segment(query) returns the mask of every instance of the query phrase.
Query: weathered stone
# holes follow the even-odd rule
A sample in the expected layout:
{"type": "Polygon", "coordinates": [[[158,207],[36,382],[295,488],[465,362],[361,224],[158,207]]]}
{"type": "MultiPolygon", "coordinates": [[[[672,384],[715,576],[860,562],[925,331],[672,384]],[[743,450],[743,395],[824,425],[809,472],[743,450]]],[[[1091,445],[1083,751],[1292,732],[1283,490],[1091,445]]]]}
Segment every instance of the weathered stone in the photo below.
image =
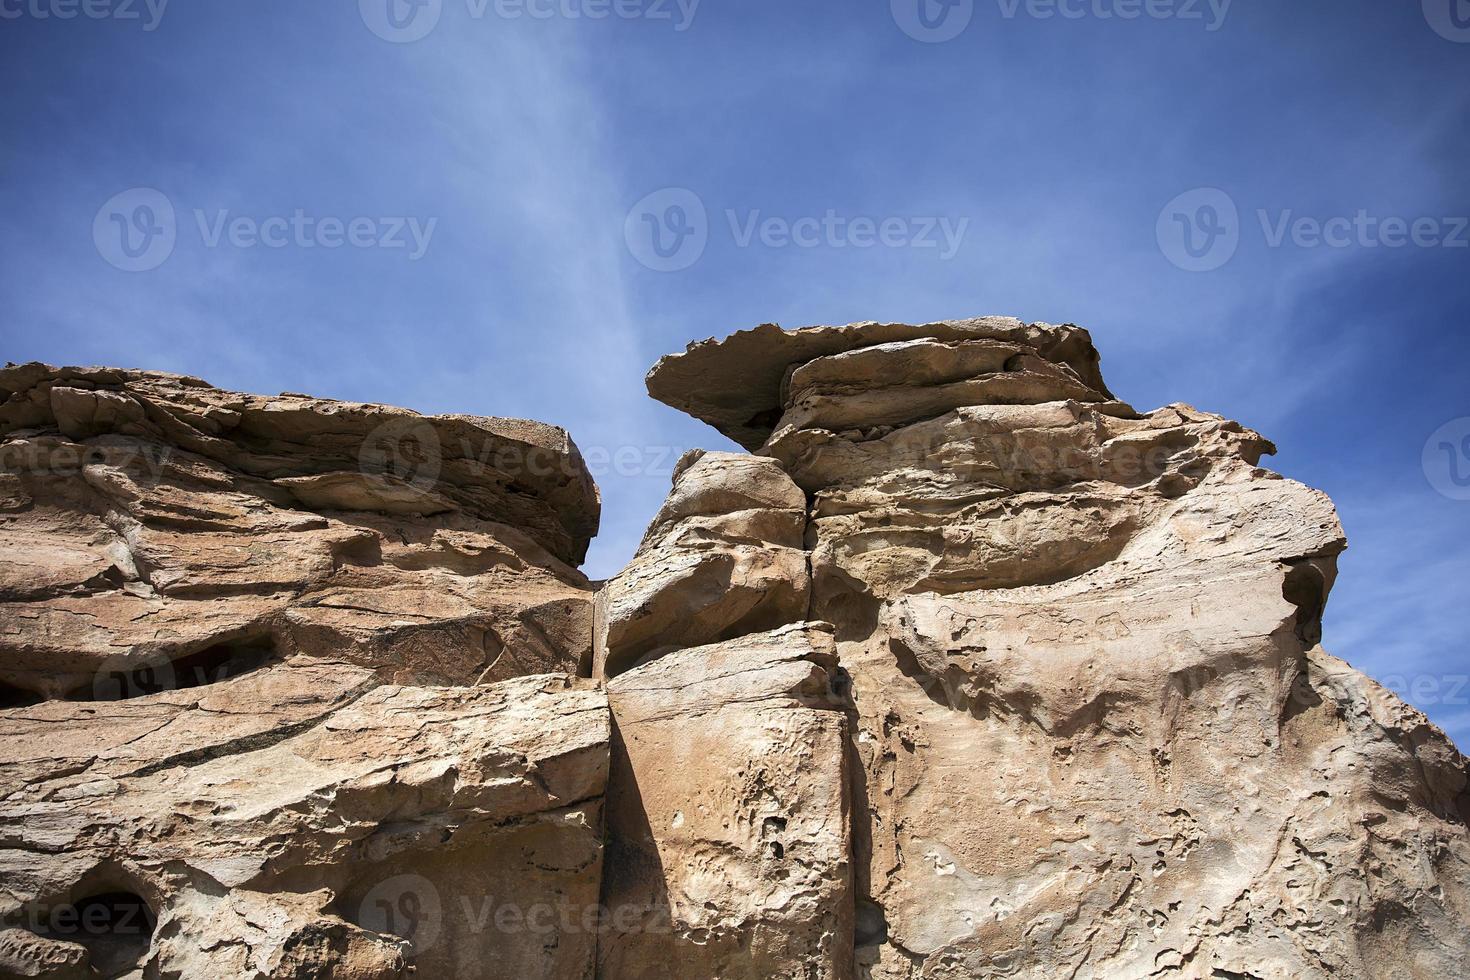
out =
{"type": "Polygon", "coordinates": [[[609,719],[604,694],[571,674],[591,675],[593,588],[573,567],[597,521],[597,493],[565,433],[534,423],[455,416],[427,419],[394,408],[224,393],[192,379],[138,372],[24,366],[0,371],[0,511],[0,925],[0,975],[227,977],[394,979],[410,976],[589,977],[595,965],[596,933],[577,936],[525,925],[528,911],[597,908],[609,719]],[[501,928],[493,915],[507,905],[521,920],[501,928]]]}
{"type": "Polygon", "coordinates": [[[598,676],[613,676],[665,652],[768,629],[804,619],[809,597],[808,559],[803,547],[806,497],[774,461],[760,457],[694,451],[679,462],[670,496],[655,517],[632,563],[604,586],[599,605],[598,676]]]}
{"type": "Polygon", "coordinates": [[[614,719],[613,773],[608,796],[609,849],[602,895],[616,926],[602,939],[600,976],[659,980],[714,976],[728,980],[845,980],[852,976],[853,921],[849,835],[847,702],[829,626],[801,624],[717,644],[674,652],[616,677],[607,685],[614,719]]]}
{"type": "Polygon", "coordinates": [[[1457,977],[1470,971],[1470,806],[1464,757],[1423,717],[1316,646],[1343,534],[1326,497],[1257,467],[1270,443],[1237,424],[1178,405],[1142,416],[1107,394],[1084,331],[1004,320],[909,327],[861,325],[780,333],[767,327],[665,359],[650,375],[650,391],[780,462],[812,500],[808,533],[813,579],[811,618],[833,622],[857,707],[853,738],[860,767],[854,833],[858,973],[873,980],[967,977],[1457,977]]]}
{"type": "MultiPolygon", "coordinates": [[[[736,333],[721,341],[710,340],[690,344],[687,352],[662,359],[648,374],[648,390],[653,397],[706,422],[746,448],[756,451],[766,440],[788,408],[784,387],[789,372],[811,361],[881,344],[918,340],[957,341],[996,341],[1020,345],[1075,377],[1083,385],[1107,397],[1098,368],[1098,356],[1085,329],[1026,323],[1011,317],[985,317],[916,326],[870,322],[785,331],[772,323],[736,333]]],[[[906,385],[901,374],[881,379],[885,384],[906,385]]]]}
{"type": "Polygon", "coordinates": [[[267,672],[223,681],[204,699],[172,692],[91,707],[55,702],[4,712],[0,871],[0,920],[24,926],[52,921],[51,910],[103,892],[136,896],[158,924],[134,951],[148,975],[389,978],[414,965],[422,976],[585,977],[593,967],[596,937],[502,930],[481,921],[484,903],[595,909],[600,881],[602,800],[607,775],[609,720],[605,696],[588,681],[546,675],[463,689],[381,686],[364,690],[371,672],[300,659],[267,672]]]}
{"type": "Polygon", "coordinates": [[[48,939],[22,929],[0,929],[0,977],[15,978],[38,978],[42,980],[89,980],[91,975],[89,950],[81,944],[48,939]]]}
{"type": "Polygon", "coordinates": [[[28,364],[0,369],[0,434],[20,443],[4,447],[7,469],[22,461],[42,471],[63,468],[74,447],[27,445],[26,433],[51,429],[75,443],[110,434],[123,447],[154,459],[149,451],[168,446],[195,466],[207,461],[263,482],[355,473],[382,476],[440,493],[475,518],[519,527],[564,562],[579,563],[599,521],[598,494],[577,450],[563,430],[537,422],[458,415],[426,417],[398,408],[316,399],[300,395],[262,396],[221,391],[198,379],[164,373],[98,368],[60,368],[28,364]]]}
{"type": "Polygon", "coordinates": [[[648,387],[758,453],[688,453],[631,564],[598,592],[574,569],[596,520],[597,494],[564,432],[537,423],[409,413],[312,399],[234,395],[176,375],[22,365],[0,379],[0,977],[565,978],[569,980],[956,980],[960,978],[1433,980],[1470,975],[1470,764],[1425,717],[1320,648],[1322,614],[1345,540],[1328,498],[1260,467],[1272,444],[1236,423],[1179,404],[1142,415],[1110,395],[1086,330],[990,318],[914,326],[870,323],[784,332],[769,324],[661,361],[648,387]]]}
{"type": "Polygon", "coordinates": [[[0,513],[0,683],[11,701],[100,698],[97,682],[119,677],[146,689],[151,673],[168,672],[183,684],[202,659],[210,669],[230,670],[237,659],[279,659],[297,652],[352,660],[397,683],[466,683],[548,672],[591,673],[592,587],[564,558],[580,559],[597,518],[597,495],[575,449],[560,430],[516,420],[420,417],[402,410],[285,396],[275,399],[219,391],[193,379],[147,373],[29,366],[0,370],[0,458],[13,504],[0,513]]]}

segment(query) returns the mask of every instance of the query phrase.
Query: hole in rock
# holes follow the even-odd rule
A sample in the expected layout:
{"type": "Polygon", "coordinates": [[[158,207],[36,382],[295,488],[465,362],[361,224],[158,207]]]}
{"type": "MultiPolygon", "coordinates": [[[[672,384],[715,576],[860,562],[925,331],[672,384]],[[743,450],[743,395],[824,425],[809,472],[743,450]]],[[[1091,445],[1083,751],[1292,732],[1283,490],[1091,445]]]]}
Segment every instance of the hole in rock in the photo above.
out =
{"type": "Polygon", "coordinates": [[[268,639],[254,638],[232,642],[219,643],[175,659],[153,658],[128,669],[116,669],[100,672],[91,684],[75,689],[66,699],[74,701],[120,701],[168,691],[202,687],[217,684],[262,668],[278,659],[277,650],[268,639]]]}
{"type": "Polygon", "coordinates": [[[1297,637],[1310,647],[1320,642],[1322,635],[1322,619],[1327,593],[1326,581],[1322,571],[1313,562],[1305,561],[1291,566],[1283,585],[1283,597],[1297,608],[1295,630],[1297,637]]]}
{"type": "Polygon", "coordinates": [[[779,407],[773,407],[759,412],[751,416],[745,424],[746,428],[772,430],[778,425],[783,414],[783,409],[779,407]]]}
{"type": "Polygon", "coordinates": [[[0,710],[12,708],[26,707],[37,704],[44,700],[41,696],[30,691],[4,682],[0,682],[0,710]]]}
{"type": "Polygon", "coordinates": [[[90,954],[92,977],[115,978],[135,971],[149,951],[156,922],[153,912],[141,897],[131,892],[108,892],[89,897],[73,904],[64,904],[48,909],[37,932],[47,938],[83,945],[90,954]]]}
{"type": "Polygon", "coordinates": [[[1323,700],[1312,685],[1307,673],[1304,669],[1295,678],[1288,692],[1287,702],[1283,709],[1281,721],[1283,726],[1290,723],[1299,716],[1323,704],[1323,700]]]}

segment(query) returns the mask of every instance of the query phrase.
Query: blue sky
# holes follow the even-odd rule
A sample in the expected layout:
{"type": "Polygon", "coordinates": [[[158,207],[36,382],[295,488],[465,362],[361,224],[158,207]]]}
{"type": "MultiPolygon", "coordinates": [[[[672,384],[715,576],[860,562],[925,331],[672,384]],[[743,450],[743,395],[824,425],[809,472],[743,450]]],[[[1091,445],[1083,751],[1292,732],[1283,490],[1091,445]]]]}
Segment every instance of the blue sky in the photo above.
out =
{"type": "Polygon", "coordinates": [[[1280,444],[1271,466],[1333,494],[1352,542],[1328,614],[1326,646],[1405,693],[1470,746],[1470,652],[1465,641],[1470,507],[1452,478],[1470,471],[1470,341],[1470,235],[1453,219],[1470,214],[1470,5],[1463,0],[1029,0],[730,0],[391,0],[284,0],[230,4],[111,0],[0,0],[0,321],[6,359],[141,366],[196,374],[224,387],[397,403],[414,409],[532,417],[565,425],[598,465],[606,512],[587,570],[596,577],[620,568],[664,494],[677,449],[729,447],[715,432],[645,398],[641,377],[657,357],[698,339],[756,325],[940,318],[995,313],[1089,326],[1113,390],[1142,410],[1179,400],[1244,421],[1280,444]],[[636,235],[649,219],[676,249],[663,259],[636,235]],[[174,209],[172,250],[161,235],[162,207],[174,209]],[[124,229],[140,256],[119,252],[124,229]]]}

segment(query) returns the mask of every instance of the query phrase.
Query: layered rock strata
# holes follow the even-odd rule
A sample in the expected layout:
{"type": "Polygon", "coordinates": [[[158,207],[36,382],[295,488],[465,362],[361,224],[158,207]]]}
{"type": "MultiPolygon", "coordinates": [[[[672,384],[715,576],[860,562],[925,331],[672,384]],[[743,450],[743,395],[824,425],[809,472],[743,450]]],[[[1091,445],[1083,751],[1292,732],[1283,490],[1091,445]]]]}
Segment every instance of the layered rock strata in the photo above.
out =
{"type": "Polygon", "coordinates": [[[802,620],[808,607],[810,587],[804,541],[807,498],[775,461],[760,457],[695,450],[683,457],[675,470],[671,494],[654,518],[631,564],[607,583],[600,592],[596,660],[599,675],[613,676],[670,651],[743,635],[802,620]]]}
{"type": "Polygon", "coordinates": [[[1466,760],[1428,719],[1320,648],[1323,611],[1345,539],[1328,498],[1259,466],[1272,444],[1239,424],[1181,405],[1139,414],[1106,389],[1090,336],[1081,328],[989,318],[918,325],[868,323],[787,331],[767,325],[663,359],[648,389],[751,451],[689,453],[630,566],[597,590],[574,569],[596,524],[597,493],[565,433],[533,423],[221,392],[191,378],[103,369],[5,368],[0,381],[0,977],[575,978],[682,980],[957,980],[961,978],[1435,978],[1470,975],[1470,805],[1466,760]]]}
{"type": "Polygon", "coordinates": [[[0,370],[0,927],[0,976],[337,978],[591,976],[597,937],[526,924],[532,910],[597,908],[610,715],[591,674],[594,589],[575,568],[597,523],[598,494],[567,434],[539,423],[458,416],[426,418],[404,410],[283,395],[273,398],[224,392],[195,379],[144,372],[28,365],[0,370]]]}
{"type": "Polygon", "coordinates": [[[24,365],[0,370],[0,689],[8,703],[102,699],[223,677],[299,653],[339,656],[398,683],[463,684],[548,672],[590,672],[593,590],[576,568],[598,521],[598,492],[566,433],[540,423],[464,416],[423,417],[404,410],[283,395],[273,398],[220,391],[196,379],[145,372],[24,365]]]}
{"type": "Polygon", "coordinates": [[[878,980],[975,977],[1445,977],[1470,970],[1470,847],[1465,760],[1428,720],[1319,648],[1321,615],[1345,539],[1327,497],[1259,467],[1269,442],[1238,424],[1180,405],[1138,414],[1107,391],[1085,330],[990,318],[915,326],[870,323],[784,332],[768,325],[664,359],[649,376],[650,393],[701,418],[783,468],[810,498],[811,619],[832,622],[857,709],[854,850],[858,974],[878,980]]]}

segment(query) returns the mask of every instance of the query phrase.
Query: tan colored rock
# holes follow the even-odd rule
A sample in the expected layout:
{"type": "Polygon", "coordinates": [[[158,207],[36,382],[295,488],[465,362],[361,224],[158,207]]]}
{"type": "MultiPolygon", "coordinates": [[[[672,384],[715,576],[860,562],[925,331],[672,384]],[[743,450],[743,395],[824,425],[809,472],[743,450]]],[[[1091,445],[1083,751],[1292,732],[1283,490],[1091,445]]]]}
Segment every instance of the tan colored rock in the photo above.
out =
{"type": "Polygon", "coordinates": [[[749,332],[666,359],[650,374],[649,391],[779,461],[811,499],[812,618],[833,622],[859,714],[853,737],[861,768],[854,831],[858,974],[877,980],[944,978],[1432,978],[1470,974],[1470,809],[1466,761],[1424,717],[1317,647],[1322,612],[1344,538],[1328,499],[1256,465],[1271,444],[1237,424],[1178,405],[1141,416],[1107,394],[1084,330],[1004,320],[749,332]]]}
{"type": "Polygon", "coordinates": [[[0,512],[0,683],[12,702],[107,697],[98,686],[147,689],[160,669],[186,686],[201,659],[210,670],[248,669],[256,654],[277,660],[298,652],[352,660],[398,683],[464,684],[546,672],[590,673],[593,595],[589,582],[564,560],[580,560],[597,519],[597,494],[575,448],[559,429],[518,420],[422,417],[401,410],[288,396],[270,398],[219,391],[193,379],[152,373],[28,365],[0,370],[0,464],[11,503],[0,512]]]}
{"type": "Polygon", "coordinates": [[[649,375],[649,390],[759,452],[687,454],[632,563],[597,592],[575,569],[596,520],[597,494],[566,434],[538,423],[413,413],[306,398],[234,395],[176,375],[23,365],[0,376],[0,977],[551,978],[574,980],[958,980],[962,978],[1435,980],[1470,975],[1470,765],[1435,726],[1318,645],[1343,534],[1328,498],[1258,466],[1271,443],[1236,423],[1179,404],[1142,415],[1110,395],[1086,330],[987,317],[916,326],[869,323],[786,332],[768,325],[664,359],[649,375]]]}
{"type": "Polygon", "coordinates": [[[606,584],[600,598],[597,675],[611,677],[666,652],[769,629],[805,618],[809,595],[809,579],[804,542],[806,497],[778,465],[769,459],[738,454],[694,451],[679,461],[669,498],[652,522],[631,564],[606,584]]]}
{"type": "Polygon", "coordinates": [[[0,377],[0,745],[0,926],[0,976],[146,976],[394,980],[413,976],[588,977],[595,966],[596,933],[560,934],[541,920],[598,907],[609,719],[604,694],[570,674],[591,674],[593,589],[575,568],[597,519],[597,493],[566,433],[537,423],[455,416],[426,419],[395,408],[223,393],[193,379],[137,372],[24,365],[0,377]]]}
{"type": "MultiPolygon", "coordinates": [[[[221,682],[202,700],[179,691],[90,706],[55,702],[3,712],[4,777],[1,783],[0,920],[57,940],[57,912],[98,894],[127,894],[157,923],[127,949],[149,976],[401,978],[410,965],[422,976],[585,977],[593,967],[597,937],[497,927],[486,907],[595,909],[600,881],[602,797],[607,779],[609,719],[605,696],[590,683],[560,676],[527,677],[472,689],[367,687],[369,671],[302,658],[266,671],[221,682]]],[[[72,932],[83,945],[119,938],[104,930],[72,932]]]]}
{"type": "Polygon", "coordinates": [[[34,363],[0,369],[0,434],[19,444],[5,446],[7,470],[19,459],[40,467],[61,468],[73,448],[65,444],[34,446],[23,441],[52,429],[75,443],[106,435],[148,459],[157,459],[146,444],[173,449],[266,483],[347,473],[381,476],[440,493],[475,518],[520,528],[563,562],[580,563],[600,515],[596,487],[565,431],[539,422],[458,415],[427,417],[398,408],[317,399],[301,395],[260,396],[221,391],[198,379],[164,373],[103,368],[57,368],[34,363]]]}
{"type": "Polygon", "coordinates": [[[0,929],[0,976],[19,978],[40,978],[44,980],[90,980],[90,951],[80,944],[44,938],[23,929],[0,929]]]}
{"type": "MultiPolygon", "coordinates": [[[[1048,361],[1096,392],[1108,395],[1098,370],[1098,356],[1085,329],[1025,323],[1012,317],[985,317],[918,325],[867,322],[842,326],[822,326],[787,332],[772,323],[736,333],[719,342],[713,339],[691,344],[685,353],[664,358],[648,374],[648,391],[655,398],[707,422],[753,452],[765,442],[788,407],[784,386],[790,372],[814,360],[882,344],[929,339],[940,341],[994,341],[1017,345],[1048,361]]],[[[882,378],[883,383],[905,386],[902,374],[882,378]]]]}
{"type": "Polygon", "coordinates": [[[599,977],[656,980],[714,977],[730,980],[843,980],[852,976],[853,916],[849,838],[847,702],[830,629],[824,624],[800,624],[713,645],[680,650],[615,677],[608,686],[614,720],[613,773],[608,796],[608,852],[602,896],[615,926],[602,938],[599,977]]]}

